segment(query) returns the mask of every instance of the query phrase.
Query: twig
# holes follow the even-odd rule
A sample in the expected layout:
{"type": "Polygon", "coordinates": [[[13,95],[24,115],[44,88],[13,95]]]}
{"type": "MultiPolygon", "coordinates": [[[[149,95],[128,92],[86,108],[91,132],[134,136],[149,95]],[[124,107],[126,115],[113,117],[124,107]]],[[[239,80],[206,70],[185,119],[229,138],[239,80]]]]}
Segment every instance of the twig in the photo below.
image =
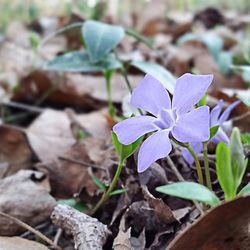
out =
{"type": "Polygon", "coordinates": [[[7,213],[0,212],[0,215],[11,220],[20,226],[33,233],[40,238],[49,244],[49,245],[58,250],[63,250],[58,246],[51,240],[46,236],[37,230],[27,224],[16,218],[11,216],[12,215],[5,214],[7,213]]]}
{"type": "Polygon", "coordinates": [[[38,113],[42,113],[43,111],[43,109],[33,106],[25,104],[12,101],[7,101],[9,102],[2,102],[2,104],[6,106],[20,109],[27,110],[31,112],[38,113]]]}
{"type": "Polygon", "coordinates": [[[167,161],[167,162],[171,169],[174,173],[179,181],[184,181],[184,179],[179,171],[176,167],[172,160],[169,156],[166,157],[167,161]]]}
{"type": "Polygon", "coordinates": [[[54,209],[51,215],[52,222],[63,229],[71,232],[73,236],[75,245],[75,249],[80,250],[101,250],[108,237],[112,233],[108,230],[107,226],[98,221],[98,220],[76,210],[68,206],[64,205],[57,205],[54,209]]]}
{"type": "MultiPolygon", "coordinates": [[[[167,162],[171,169],[174,173],[179,181],[185,181],[185,180],[179,171],[176,167],[172,160],[169,156],[166,157],[167,161],[167,162]]],[[[204,214],[204,213],[201,206],[198,202],[194,201],[193,202],[194,204],[196,208],[197,208],[201,215],[204,214]]]]}
{"type": "Polygon", "coordinates": [[[236,117],[230,120],[233,122],[238,121],[245,118],[250,115],[250,111],[246,112],[246,113],[236,117]]]}
{"type": "Polygon", "coordinates": [[[58,245],[58,243],[63,231],[60,227],[57,231],[57,232],[54,239],[54,244],[57,245],[58,245]]]}
{"type": "Polygon", "coordinates": [[[40,43],[38,49],[39,50],[51,39],[60,34],[72,29],[76,28],[80,28],[83,24],[83,22],[76,22],[78,23],[74,23],[60,29],[55,32],[54,32],[43,39],[40,43]]]}

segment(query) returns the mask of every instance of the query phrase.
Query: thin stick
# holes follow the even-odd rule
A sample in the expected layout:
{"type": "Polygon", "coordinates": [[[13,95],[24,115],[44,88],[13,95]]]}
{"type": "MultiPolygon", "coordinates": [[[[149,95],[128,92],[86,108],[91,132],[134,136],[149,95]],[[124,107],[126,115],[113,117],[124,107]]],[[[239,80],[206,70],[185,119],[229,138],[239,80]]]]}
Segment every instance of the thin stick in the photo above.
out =
{"type": "MultiPolygon", "coordinates": [[[[179,171],[176,167],[172,160],[168,155],[166,158],[169,165],[171,169],[175,174],[178,180],[181,181],[185,181],[185,180],[179,171]]],[[[201,206],[198,202],[194,201],[193,202],[194,204],[196,208],[197,208],[201,215],[204,214],[204,213],[201,206]]]]}
{"type": "Polygon", "coordinates": [[[38,113],[42,113],[43,111],[43,109],[33,106],[25,104],[12,101],[8,101],[10,102],[2,102],[3,105],[6,106],[20,109],[27,110],[31,112],[38,113]]]}
{"type": "Polygon", "coordinates": [[[33,233],[40,238],[46,242],[51,246],[52,246],[56,249],[59,250],[63,250],[58,246],[51,240],[46,236],[37,230],[27,224],[16,218],[2,212],[0,212],[0,215],[7,218],[11,220],[20,226],[33,233]]]}
{"type": "Polygon", "coordinates": [[[78,23],[74,23],[60,29],[45,37],[40,43],[38,49],[39,50],[51,39],[60,34],[72,29],[76,28],[80,28],[83,24],[83,22],[76,22],[78,23]]]}
{"type": "Polygon", "coordinates": [[[174,173],[179,181],[184,181],[184,179],[179,171],[176,167],[172,160],[168,155],[166,158],[169,165],[171,169],[174,173]]]}
{"type": "Polygon", "coordinates": [[[57,245],[58,245],[58,243],[63,231],[60,227],[57,231],[57,232],[54,239],[54,244],[57,245]]]}
{"type": "Polygon", "coordinates": [[[236,117],[230,120],[233,122],[238,121],[245,118],[250,115],[250,111],[246,112],[246,113],[236,117]]]}

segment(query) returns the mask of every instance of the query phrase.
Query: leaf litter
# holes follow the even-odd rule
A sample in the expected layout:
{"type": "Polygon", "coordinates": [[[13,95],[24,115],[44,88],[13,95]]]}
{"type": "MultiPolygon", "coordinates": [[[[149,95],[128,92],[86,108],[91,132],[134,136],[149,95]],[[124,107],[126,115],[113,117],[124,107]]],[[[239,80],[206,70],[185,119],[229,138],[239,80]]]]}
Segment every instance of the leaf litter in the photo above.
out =
{"type": "MultiPolygon", "coordinates": [[[[178,180],[166,159],[153,164],[148,171],[140,174],[136,173],[137,152],[127,160],[123,168],[117,187],[126,190],[120,194],[112,196],[93,217],[87,215],[101,197],[106,187],[110,185],[118,163],[118,159],[111,141],[111,131],[114,121],[107,113],[108,100],[105,87],[105,80],[101,72],[89,74],[46,71],[42,64],[71,49],[83,49],[77,30],[64,33],[50,40],[36,53],[30,42],[30,38],[36,28],[40,39],[75,20],[86,20],[84,16],[73,15],[69,18],[55,18],[56,22],[45,27],[39,19],[27,26],[20,23],[10,24],[0,47],[1,63],[0,83],[2,106],[2,112],[0,130],[0,212],[10,215],[35,228],[37,227],[51,239],[56,238],[61,249],[85,249],[78,234],[80,231],[82,238],[90,236],[95,245],[88,249],[113,249],[117,250],[138,249],[183,249],[192,243],[192,249],[235,249],[247,249],[249,238],[244,232],[250,217],[246,208],[248,197],[238,199],[220,206],[208,212],[198,220],[200,213],[192,202],[160,194],[154,188],[178,180]],[[86,216],[90,228],[94,227],[93,236],[74,219],[86,216]],[[72,207],[57,205],[57,202],[65,202],[74,200],[72,207]],[[226,216],[228,225],[223,232],[221,225],[226,224],[220,219],[226,216]],[[17,29],[20,36],[16,35],[17,29]]],[[[128,75],[132,88],[136,87],[148,69],[145,65],[138,67],[140,61],[144,60],[159,64],[170,71],[176,77],[191,71],[200,74],[215,74],[214,86],[209,89],[209,97],[214,98],[216,104],[222,96],[229,104],[235,100],[235,96],[244,102],[233,113],[233,122],[245,132],[249,132],[249,116],[237,118],[243,114],[249,112],[249,91],[245,76],[241,73],[237,73],[215,55],[227,52],[241,64],[246,62],[242,55],[240,39],[244,37],[247,15],[229,17],[215,8],[208,8],[195,14],[180,15],[174,12],[170,13],[167,19],[158,12],[156,17],[151,8],[158,8],[164,13],[165,5],[160,1],[151,1],[144,10],[144,15],[133,18],[132,14],[125,20],[110,19],[111,23],[125,25],[129,23],[144,35],[155,38],[155,51],[133,39],[125,37],[115,51],[118,57],[128,62],[132,60],[133,67],[128,68],[128,75]],[[185,38],[192,30],[196,31],[193,38],[185,38]],[[204,33],[213,35],[205,40],[204,33]],[[220,39],[222,46],[217,44],[220,39]]],[[[5,218],[1,218],[0,229],[0,247],[9,250],[14,245],[18,245],[24,249],[48,249],[34,242],[34,238],[25,229],[5,218]]],[[[125,97],[129,93],[120,70],[112,79],[112,99],[119,115],[123,112],[121,107],[125,97]]],[[[183,160],[177,146],[170,154],[170,158],[185,180],[196,181],[195,172],[183,160]]],[[[220,192],[216,181],[214,187],[216,192],[220,192]]],[[[131,114],[131,107],[125,107],[126,111],[131,114]]],[[[249,172],[243,182],[248,183],[249,172]]],[[[212,157],[215,151],[211,147],[210,153],[212,157]]]]}

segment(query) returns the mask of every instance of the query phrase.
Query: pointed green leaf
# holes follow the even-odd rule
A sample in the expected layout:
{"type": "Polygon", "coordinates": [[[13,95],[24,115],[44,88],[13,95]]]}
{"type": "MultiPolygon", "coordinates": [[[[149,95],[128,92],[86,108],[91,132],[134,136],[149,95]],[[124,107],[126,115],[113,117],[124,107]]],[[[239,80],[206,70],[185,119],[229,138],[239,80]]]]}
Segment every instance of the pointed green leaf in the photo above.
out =
{"type": "Polygon", "coordinates": [[[88,54],[84,51],[73,51],[75,52],[70,52],[63,55],[57,57],[48,63],[43,67],[47,70],[59,71],[70,72],[78,72],[89,73],[102,72],[106,70],[109,70],[121,68],[121,63],[117,60],[111,54],[102,61],[98,63],[91,63],[89,59],[88,54]]]}
{"type": "Polygon", "coordinates": [[[158,187],[157,186],[156,191],[173,196],[185,199],[198,201],[213,206],[217,205],[220,201],[218,197],[211,191],[206,187],[197,183],[183,181],[185,182],[180,182],[167,185],[158,187]]]}
{"type": "Polygon", "coordinates": [[[217,147],[216,150],[216,171],[219,182],[221,187],[225,194],[225,198],[226,200],[230,199],[235,198],[236,192],[236,188],[235,186],[233,174],[231,166],[231,161],[230,150],[228,146],[222,142],[220,142],[217,147]]]}
{"type": "Polygon", "coordinates": [[[143,136],[138,139],[133,143],[129,145],[124,145],[120,143],[118,139],[116,134],[113,131],[112,133],[112,140],[115,147],[117,154],[121,157],[119,158],[123,161],[129,157],[134,153],[141,143],[143,139],[143,136]]]}
{"type": "Polygon", "coordinates": [[[105,184],[100,181],[95,175],[92,175],[92,178],[95,183],[100,189],[105,191],[106,189],[106,188],[105,184]]]}
{"type": "Polygon", "coordinates": [[[244,186],[238,194],[238,196],[242,196],[245,195],[250,194],[250,183],[249,183],[245,186],[244,186]]]}
{"type": "Polygon", "coordinates": [[[209,141],[215,136],[218,131],[219,127],[219,125],[215,126],[214,126],[210,128],[210,136],[209,141]]]}
{"type": "Polygon", "coordinates": [[[108,195],[112,196],[125,193],[125,191],[126,193],[128,189],[124,188],[126,189],[119,189],[115,190],[108,195]]]}
{"type": "Polygon", "coordinates": [[[139,61],[134,61],[130,64],[133,66],[137,68],[143,72],[152,76],[162,83],[165,88],[173,95],[175,83],[176,80],[174,76],[166,69],[160,65],[155,63],[147,62],[143,61],[137,62],[139,61]]]}
{"type": "Polygon", "coordinates": [[[246,170],[248,160],[246,159],[245,158],[244,149],[241,141],[241,137],[239,129],[235,127],[232,132],[230,140],[230,147],[231,161],[232,171],[236,188],[238,188],[241,183],[246,170]]]}
{"type": "Polygon", "coordinates": [[[109,54],[112,49],[114,49],[123,38],[125,34],[125,32],[123,28],[119,26],[116,26],[107,24],[100,22],[90,20],[85,22],[82,28],[82,33],[83,37],[90,60],[94,63],[98,62],[104,58],[109,54]]]}
{"type": "Polygon", "coordinates": [[[207,104],[207,95],[206,93],[198,103],[197,106],[199,107],[203,106],[207,104]]]}

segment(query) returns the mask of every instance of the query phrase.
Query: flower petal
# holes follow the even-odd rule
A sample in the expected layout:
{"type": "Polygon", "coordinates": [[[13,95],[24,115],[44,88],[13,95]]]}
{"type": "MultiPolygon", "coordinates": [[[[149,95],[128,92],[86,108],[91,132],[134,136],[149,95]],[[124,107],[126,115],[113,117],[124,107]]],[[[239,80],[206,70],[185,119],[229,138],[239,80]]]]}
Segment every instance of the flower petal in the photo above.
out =
{"type": "MultiPolygon", "coordinates": [[[[194,159],[192,155],[190,153],[186,148],[183,148],[181,152],[183,157],[188,164],[192,165],[194,163],[194,159]]],[[[203,149],[202,148],[202,143],[200,142],[192,142],[194,143],[190,143],[190,145],[196,154],[201,153],[203,149]]]]}
{"type": "Polygon", "coordinates": [[[138,139],[138,138],[147,133],[150,132],[157,130],[157,127],[152,123],[157,119],[151,116],[136,116],[138,117],[133,117],[120,122],[113,127],[113,130],[117,136],[120,143],[125,144],[123,145],[128,145],[132,143],[138,139]]]}
{"type": "Polygon", "coordinates": [[[211,127],[215,126],[219,124],[219,117],[221,113],[224,103],[224,102],[222,99],[218,101],[220,102],[211,110],[210,117],[210,127],[211,127]]]}
{"type": "Polygon", "coordinates": [[[229,142],[230,142],[228,137],[221,127],[220,127],[217,132],[216,135],[210,140],[214,143],[217,144],[222,141],[223,142],[227,144],[229,144],[229,142]]]}
{"type": "Polygon", "coordinates": [[[173,97],[173,108],[176,108],[178,114],[181,114],[189,111],[205,94],[213,79],[213,75],[195,75],[188,73],[186,73],[177,79],[177,80],[173,97]]]}
{"type": "Polygon", "coordinates": [[[139,151],[138,158],[138,172],[140,173],[144,171],[148,168],[149,168],[151,164],[155,162],[155,161],[168,155],[172,148],[169,137],[169,131],[166,130],[162,130],[155,133],[145,140],[142,144],[139,151]]]}
{"type": "Polygon", "coordinates": [[[233,109],[238,105],[239,105],[240,101],[236,101],[234,102],[228,106],[222,114],[219,119],[219,124],[222,125],[229,117],[233,109]]]}
{"type": "Polygon", "coordinates": [[[202,142],[208,140],[210,135],[209,122],[209,107],[207,106],[202,106],[187,113],[181,116],[180,116],[172,130],[172,134],[178,141],[183,142],[198,142],[196,141],[202,142]]]}
{"type": "Polygon", "coordinates": [[[131,99],[131,105],[137,108],[139,108],[149,112],[156,116],[157,116],[160,110],[163,109],[170,109],[171,107],[171,101],[168,93],[160,82],[151,76],[147,74],[136,89],[133,91],[131,99]]]}

